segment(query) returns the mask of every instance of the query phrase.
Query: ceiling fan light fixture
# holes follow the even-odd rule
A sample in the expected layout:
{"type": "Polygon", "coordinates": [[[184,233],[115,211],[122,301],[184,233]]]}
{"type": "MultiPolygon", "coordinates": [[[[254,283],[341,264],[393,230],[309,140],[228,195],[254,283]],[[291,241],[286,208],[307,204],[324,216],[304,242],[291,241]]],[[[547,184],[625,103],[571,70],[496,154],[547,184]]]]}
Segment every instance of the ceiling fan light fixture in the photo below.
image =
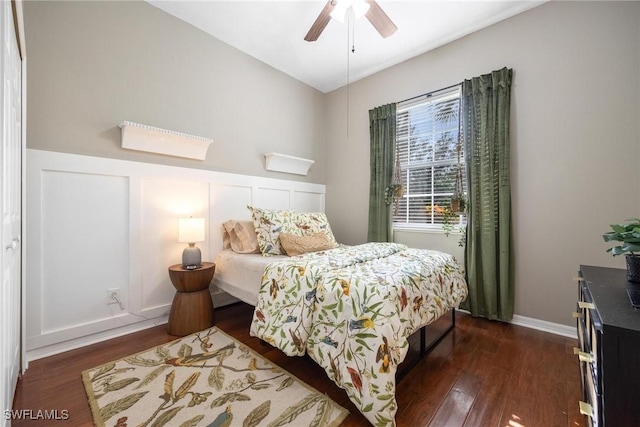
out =
{"type": "Polygon", "coordinates": [[[333,9],[330,14],[331,18],[336,20],[340,22],[340,23],[344,23],[345,21],[347,10],[350,6],[351,5],[347,5],[348,1],[346,0],[341,0],[343,1],[338,1],[333,9]]]}
{"type": "Polygon", "coordinates": [[[365,0],[336,0],[336,4],[330,14],[331,17],[341,23],[344,23],[348,13],[352,12],[356,20],[361,18],[365,16],[370,7],[369,3],[365,0]]]}
{"type": "Polygon", "coordinates": [[[371,24],[384,39],[396,33],[397,27],[377,3],[376,0],[327,0],[326,4],[314,22],[304,38],[305,41],[311,42],[316,41],[331,20],[335,19],[343,24],[347,18],[356,20],[365,16],[371,24]]]}
{"type": "Polygon", "coordinates": [[[367,1],[363,0],[354,0],[352,5],[352,9],[354,13],[355,17],[356,20],[361,18],[365,16],[368,11],[370,7],[370,5],[367,1]]]}

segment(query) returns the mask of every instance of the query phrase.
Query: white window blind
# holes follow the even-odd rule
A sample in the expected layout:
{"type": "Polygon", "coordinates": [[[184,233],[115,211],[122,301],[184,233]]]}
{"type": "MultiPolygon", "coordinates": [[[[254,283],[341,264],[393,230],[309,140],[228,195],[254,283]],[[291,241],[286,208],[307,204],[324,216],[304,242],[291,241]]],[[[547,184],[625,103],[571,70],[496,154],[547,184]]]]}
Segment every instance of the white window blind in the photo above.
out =
{"type": "MultiPolygon", "coordinates": [[[[443,210],[450,207],[450,201],[455,192],[458,163],[458,149],[461,145],[459,127],[460,86],[452,88],[399,103],[397,109],[396,152],[404,193],[394,214],[393,220],[396,227],[441,228],[443,210]]],[[[466,197],[466,182],[464,162],[464,154],[461,149],[460,158],[462,169],[462,191],[466,197]]],[[[454,225],[464,225],[466,219],[464,215],[457,215],[452,221],[454,225]]]]}

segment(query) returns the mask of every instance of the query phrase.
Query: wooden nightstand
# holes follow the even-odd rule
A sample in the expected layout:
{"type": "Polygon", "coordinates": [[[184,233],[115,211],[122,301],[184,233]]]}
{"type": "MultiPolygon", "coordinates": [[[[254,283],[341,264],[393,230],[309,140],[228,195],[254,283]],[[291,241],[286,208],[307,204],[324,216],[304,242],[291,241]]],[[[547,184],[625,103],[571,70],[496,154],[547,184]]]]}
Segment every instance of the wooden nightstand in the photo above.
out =
{"type": "Polygon", "coordinates": [[[172,283],[177,291],[174,297],[168,321],[168,333],[172,335],[183,336],[206,329],[214,325],[214,310],[209,285],[213,277],[215,269],[215,263],[203,262],[201,267],[191,270],[185,270],[180,263],[169,267],[169,275],[172,283]]]}

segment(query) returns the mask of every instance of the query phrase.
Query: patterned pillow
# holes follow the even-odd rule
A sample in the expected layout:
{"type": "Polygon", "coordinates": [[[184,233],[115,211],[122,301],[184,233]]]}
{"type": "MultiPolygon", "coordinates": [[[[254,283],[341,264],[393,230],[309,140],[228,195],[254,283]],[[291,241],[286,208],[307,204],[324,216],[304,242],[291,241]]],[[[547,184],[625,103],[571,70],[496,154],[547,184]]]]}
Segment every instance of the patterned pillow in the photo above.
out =
{"type": "Polygon", "coordinates": [[[308,236],[300,236],[284,232],[280,232],[279,239],[283,248],[288,256],[294,256],[310,252],[314,252],[331,249],[338,247],[338,244],[332,241],[327,233],[323,232],[319,232],[308,236]]]}
{"type": "Polygon", "coordinates": [[[275,255],[280,255],[284,254],[278,237],[285,224],[289,224],[291,216],[293,212],[287,211],[269,210],[247,206],[251,212],[260,250],[264,256],[275,255]]]}
{"type": "Polygon", "coordinates": [[[324,213],[298,213],[288,210],[270,210],[247,206],[251,212],[257,236],[258,243],[260,250],[264,256],[275,255],[282,255],[286,253],[282,248],[279,238],[279,233],[284,232],[300,236],[308,236],[320,232],[326,233],[330,242],[337,244],[324,213]]]}

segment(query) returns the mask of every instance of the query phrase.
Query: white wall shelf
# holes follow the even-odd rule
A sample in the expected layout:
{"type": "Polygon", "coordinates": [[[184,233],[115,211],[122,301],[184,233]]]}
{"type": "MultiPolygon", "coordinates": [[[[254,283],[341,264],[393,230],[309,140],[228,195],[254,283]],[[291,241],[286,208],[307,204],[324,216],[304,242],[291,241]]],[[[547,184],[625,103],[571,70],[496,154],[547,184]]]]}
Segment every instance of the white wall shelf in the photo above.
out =
{"type": "Polygon", "coordinates": [[[266,153],[265,158],[266,164],[265,169],[271,171],[276,171],[294,174],[307,175],[309,168],[314,162],[313,160],[277,153],[266,153]]]}
{"type": "Polygon", "coordinates": [[[122,148],[180,157],[202,160],[206,158],[208,149],[213,140],[203,137],[195,136],[136,123],[125,121],[120,124],[122,131],[122,139],[121,137],[122,148]]]}

